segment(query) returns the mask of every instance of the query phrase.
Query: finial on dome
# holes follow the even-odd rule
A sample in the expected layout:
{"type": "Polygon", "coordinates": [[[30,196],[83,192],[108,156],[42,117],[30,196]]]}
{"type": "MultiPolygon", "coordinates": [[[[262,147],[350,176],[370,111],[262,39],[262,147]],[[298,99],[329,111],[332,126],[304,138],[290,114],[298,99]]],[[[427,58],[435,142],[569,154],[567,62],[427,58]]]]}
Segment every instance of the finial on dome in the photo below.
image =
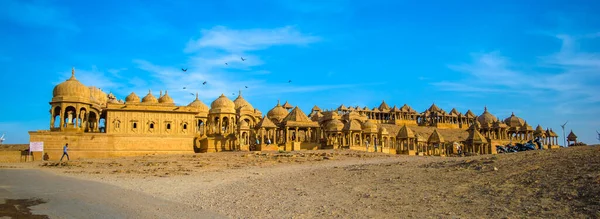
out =
{"type": "Polygon", "coordinates": [[[71,71],[72,74],[70,78],[68,79],[70,80],[74,80],[75,78],[75,70],[73,66],[72,69],[72,73],[71,71]]]}
{"type": "Polygon", "coordinates": [[[196,94],[196,100],[199,100],[198,96],[199,96],[197,91],[196,94]]]}
{"type": "Polygon", "coordinates": [[[513,111],[511,116],[515,116],[515,115],[513,111]]]}
{"type": "Polygon", "coordinates": [[[280,99],[278,99],[277,106],[281,106],[280,103],[280,99]]]}
{"type": "Polygon", "coordinates": [[[151,89],[149,89],[149,93],[147,94],[151,94],[151,89]]]}
{"type": "Polygon", "coordinates": [[[159,97],[159,98],[163,96],[162,91],[163,90],[160,90],[159,97]]]}
{"type": "Polygon", "coordinates": [[[240,88],[239,93],[239,97],[243,96],[242,95],[242,90],[240,88]]]}
{"type": "Polygon", "coordinates": [[[487,112],[487,106],[485,104],[484,108],[484,112],[487,112]]]}

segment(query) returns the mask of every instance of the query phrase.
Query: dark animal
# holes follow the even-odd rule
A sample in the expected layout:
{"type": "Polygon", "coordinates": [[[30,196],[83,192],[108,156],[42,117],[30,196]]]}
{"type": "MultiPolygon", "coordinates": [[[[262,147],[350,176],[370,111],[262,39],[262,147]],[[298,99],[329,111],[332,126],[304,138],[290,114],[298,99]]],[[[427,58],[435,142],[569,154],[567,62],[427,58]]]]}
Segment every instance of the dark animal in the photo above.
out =
{"type": "Polygon", "coordinates": [[[243,61],[247,60],[242,57],[240,57],[242,61],[243,61]]]}
{"type": "Polygon", "coordinates": [[[187,71],[187,68],[185,69],[182,68],[181,70],[185,72],[187,71]]]}
{"type": "Polygon", "coordinates": [[[203,84],[204,85],[208,82],[204,81],[203,84]]]}

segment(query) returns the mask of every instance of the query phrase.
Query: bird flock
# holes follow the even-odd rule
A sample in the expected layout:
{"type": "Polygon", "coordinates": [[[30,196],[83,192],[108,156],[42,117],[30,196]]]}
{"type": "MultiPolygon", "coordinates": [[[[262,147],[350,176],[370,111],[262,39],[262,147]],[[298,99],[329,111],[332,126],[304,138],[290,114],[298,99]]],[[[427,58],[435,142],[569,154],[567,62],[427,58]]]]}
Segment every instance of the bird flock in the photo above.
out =
{"type": "MultiPolygon", "coordinates": [[[[187,72],[188,68],[182,68],[180,69],[184,72],[187,72]]],[[[243,61],[244,61],[248,60],[242,57],[239,58],[243,61]]],[[[201,84],[206,85],[207,83],[207,81],[205,81],[201,84]]],[[[288,83],[291,83],[292,81],[293,80],[288,80],[288,83]]],[[[186,90],[187,88],[188,87],[183,87],[183,90],[186,90]]],[[[196,95],[193,93],[189,93],[194,96],[196,95]]],[[[247,89],[250,87],[246,86],[244,87],[247,89]]],[[[225,64],[226,65],[228,65],[227,61],[225,64]]],[[[235,95],[235,93],[232,93],[232,95],[235,95]]]]}

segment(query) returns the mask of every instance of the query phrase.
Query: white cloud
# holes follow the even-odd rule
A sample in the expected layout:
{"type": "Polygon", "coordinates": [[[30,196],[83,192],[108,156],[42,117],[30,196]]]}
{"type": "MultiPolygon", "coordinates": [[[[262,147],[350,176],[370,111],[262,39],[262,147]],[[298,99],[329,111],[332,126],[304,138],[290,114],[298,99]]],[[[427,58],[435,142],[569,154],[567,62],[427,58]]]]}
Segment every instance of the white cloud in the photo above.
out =
{"type": "Polygon", "coordinates": [[[70,19],[66,10],[53,6],[41,4],[38,2],[35,3],[23,1],[5,0],[0,2],[0,19],[5,19],[14,22],[29,26],[42,27],[59,28],[74,31],[78,31],[78,28],[70,19]]]}
{"type": "MultiPolygon", "coordinates": [[[[105,92],[111,91],[120,99],[124,99],[129,93],[134,92],[141,97],[145,96],[150,89],[155,97],[162,91],[168,90],[169,94],[178,105],[187,105],[196,97],[192,94],[198,93],[201,100],[208,105],[222,94],[232,99],[236,97],[239,90],[245,91],[244,96],[262,95],[290,93],[304,93],[339,89],[365,85],[351,84],[340,84],[300,85],[295,82],[287,83],[287,80],[279,82],[268,81],[264,76],[272,72],[262,67],[266,63],[258,56],[250,52],[265,49],[278,45],[305,45],[318,41],[319,37],[311,36],[306,36],[290,26],[272,29],[232,30],[221,26],[208,30],[204,30],[202,35],[196,40],[191,41],[184,50],[189,56],[186,64],[182,66],[168,66],[158,65],[149,60],[137,59],[133,60],[134,66],[130,68],[113,68],[102,70],[94,66],[90,69],[76,69],[76,76],[84,85],[101,87],[105,92]],[[129,71],[134,72],[141,69],[142,74],[138,76],[126,75],[129,71]],[[216,47],[219,51],[213,51],[216,47]],[[182,67],[188,71],[182,71],[182,67]],[[203,82],[207,82],[204,86],[203,82]]],[[[62,82],[71,76],[66,71],[56,84],[62,82]]]]}
{"type": "Polygon", "coordinates": [[[180,67],[156,65],[146,60],[134,60],[138,68],[146,72],[160,83],[149,84],[150,88],[169,89],[169,95],[180,105],[189,104],[194,98],[193,93],[198,92],[200,100],[208,104],[222,94],[234,99],[240,90],[244,91],[248,87],[248,92],[244,92],[244,96],[291,93],[303,93],[343,88],[361,85],[354,84],[316,85],[296,85],[296,83],[276,82],[269,82],[265,79],[258,79],[254,76],[271,74],[270,70],[262,68],[256,71],[255,68],[265,64],[261,58],[250,52],[264,50],[274,46],[287,45],[299,45],[303,46],[320,41],[320,37],[305,35],[291,26],[271,29],[256,29],[236,30],[221,26],[212,28],[203,30],[201,36],[194,40],[189,41],[183,52],[190,54],[186,72],[182,71],[180,67]],[[207,84],[203,85],[206,80],[207,84]]]}
{"type": "Polygon", "coordinates": [[[530,69],[538,67],[551,68],[552,72],[531,71],[513,64],[510,59],[501,55],[497,52],[478,54],[473,54],[473,62],[468,64],[452,65],[448,67],[458,72],[466,73],[466,78],[461,81],[444,81],[431,83],[442,90],[465,92],[482,92],[526,95],[532,98],[540,95],[548,97],[553,96],[552,101],[562,102],[575,100],[587,103],[596,103],[600,101],[600,95],[595,91],[600,79],[600,54],[582,52],[577,49],[577,42],[574,38],[567,35],[557,35],[556,38],[561,40],[562,44],[560,51],[551,55],[540,57],[538,62],[528,68],[530,69]]]}
{"type": "Polygon", "coordinates": [[[196,52],[201,49],[206,48],[214,48],[224,50],[235,53],[240,53],[244,51],[262,50],[272,46],[283,45],[305,45],[319,41],[320,37],[304,35],[292,26],[288,26],[272,29],[259,29],[237,30],[232,29],[222,26],[217,26],[211,29],[201,31],[202,36],[198,39],[189,41],[184,51],[187,52],[196,52]]]}

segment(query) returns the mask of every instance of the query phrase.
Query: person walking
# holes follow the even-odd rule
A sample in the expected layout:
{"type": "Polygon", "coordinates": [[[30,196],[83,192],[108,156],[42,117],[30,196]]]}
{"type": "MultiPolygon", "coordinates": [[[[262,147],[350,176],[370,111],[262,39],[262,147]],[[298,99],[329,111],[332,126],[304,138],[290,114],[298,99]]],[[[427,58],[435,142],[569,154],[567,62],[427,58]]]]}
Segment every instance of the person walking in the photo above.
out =
{"type": "Polygon", "coordinates": [[[68,162],[70,159],[69,160],[68,149],[68,144],[67,142],[63,148],[63,155],[62,155],[60,160],[61,162],[65,155],[66,155],[68,162]]]}

